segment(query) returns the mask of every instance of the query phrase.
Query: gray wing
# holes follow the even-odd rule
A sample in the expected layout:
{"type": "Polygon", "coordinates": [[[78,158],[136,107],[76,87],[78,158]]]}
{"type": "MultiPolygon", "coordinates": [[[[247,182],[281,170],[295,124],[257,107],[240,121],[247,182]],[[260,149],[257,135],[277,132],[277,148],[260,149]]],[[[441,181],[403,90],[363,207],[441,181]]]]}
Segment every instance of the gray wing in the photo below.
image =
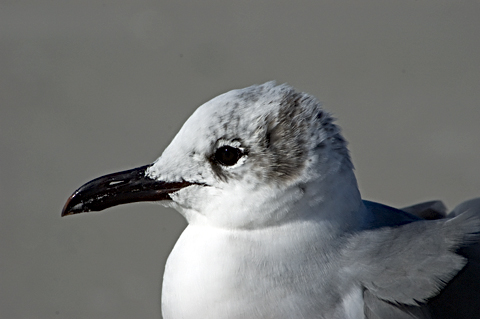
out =
{"type": "Polygon", "coordinates": [[[369,290],[364,290],[364,313],[366,319],[410,319],[414,318],[419,319],[431,319],[432,317],[429,310],[426,306],[412,306],[390,303],[379,298],[372,294],[369,290]]]}
{"type": "MultiPolygon", "coordinates": [[[[479,315],[479,310],[468,310],[467,303],[479,304],[480,298],[478,292],[479,279],[475,272],[480,264],[474,259],[480,255],[475,247],[461,248],[475,240],[480,229],[480,207],[463,208],[464,213],[454,218],[426,221],[389,207],[366,201],[366,206],[373,212],[378,223],[372,229],[355,235],[349,240],[349,244],[343,255],[350,266],[348,272],[355,272],[364,287],[365,312],[366,318],[472,318],[472,311],[479,315]],[[460,248],[463,257],[454,252],[460,248]],[[459,289],[463,291],[461,297],[457,297],[459,289]],[[462,270],[465,265],[469,258],[469,265],[462,270]],[[465,307],[459,312],[456,307],[465,307]],[[380,227],[383,222],[388,227],[380,227]],[[393,224],[401,225],[395,228],[393,224]]],[[[433,205],[419,206],[409,211],[415,214],[433,205]]],[[[440,207],[436,201],[434,207],[440,207]]]]}
{"type": "Polygon", "coordinates": [[[430,201],[414,205],[407,207],[401,208],[401,210],[419,217],[423,219],[431,220],[445,218],[447,215],[447,208],[442,201],[438,200],[430,201]]]}
{"type": "MultiPolygon", "coordinates": [[[[469,261],[466,265],[445,287],[438,295],[429,300],[428,306],[434,318],[442,319],[471,318],[480,318],[480,242],[466,247],[462,247],[456,252],[464,257],[469,261]]],[[[452,218],[466,212],[475,212],[480,215],[480,198],[476,198],[462,203],[456,207],[448,215],[445,205],[440,201],[433,201],[419,204],[401,209],[416,216],[428,219],[452,218]]]]}
{"type": "MultiPolygon", "coordinates": [[[[428,304],[433,317],[440,319],[480,318],[480,244],[478,242],[467,247],[463,247],[458,250],[458,253],[468,259],[468,263],[446,286],[439,295],[431,299],[428,304]]],[[[447,216],[451,217],[460,215],[466,212],[475,212],[480,215],[480,198],[476,198],[465,202],[459,205],[447,216]]]]}

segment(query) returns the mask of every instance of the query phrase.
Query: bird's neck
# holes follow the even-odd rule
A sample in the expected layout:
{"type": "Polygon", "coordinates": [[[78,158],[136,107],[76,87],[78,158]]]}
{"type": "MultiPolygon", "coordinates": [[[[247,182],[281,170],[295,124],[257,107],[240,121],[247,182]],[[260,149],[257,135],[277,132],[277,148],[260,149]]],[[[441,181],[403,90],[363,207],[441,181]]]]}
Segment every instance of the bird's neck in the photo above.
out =
{"type": "Polygon", "coordinates": [[[320,178],[306,184],[304,198],[296,203],[294,209],[300,212],[305,212],[307,218],[311,218],[317,222],[324,224],[331,229],[333,233],[341,233],[353,231],[363,228],[365,222],[368,218],[368,213],[363,204],[355,176],[352,169],[345,167],[332,174],[328,174],[320,178]]]}

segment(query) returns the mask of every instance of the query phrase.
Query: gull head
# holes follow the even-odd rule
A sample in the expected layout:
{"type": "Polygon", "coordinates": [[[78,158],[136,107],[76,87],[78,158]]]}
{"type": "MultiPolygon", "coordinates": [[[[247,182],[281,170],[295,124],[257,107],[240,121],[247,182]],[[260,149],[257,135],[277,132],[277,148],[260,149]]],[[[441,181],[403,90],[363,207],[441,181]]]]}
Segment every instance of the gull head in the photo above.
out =
{"type": "Polygon", "coordinates": [[[138,201],[156,201],[176,209],[192,224],[208,225],[225,228],[244,228],[248,229],[266,227],[298,219],[313,218],[316,210],[311,208],[321,205],[328,210],[330,202],[341,201],[358,206],[361,201],[345,141],[333,119],[313,96],[299,92],[287,85],[276,85],[273,81],[264,84],[231,91],[216,97],[199,107],[185,123],[171,143],[153,164],[127,171],[103,176],[80,187],[69,199],[61,215],[67,215],[87,211],[101,210],[115,205],[138,201]]]}

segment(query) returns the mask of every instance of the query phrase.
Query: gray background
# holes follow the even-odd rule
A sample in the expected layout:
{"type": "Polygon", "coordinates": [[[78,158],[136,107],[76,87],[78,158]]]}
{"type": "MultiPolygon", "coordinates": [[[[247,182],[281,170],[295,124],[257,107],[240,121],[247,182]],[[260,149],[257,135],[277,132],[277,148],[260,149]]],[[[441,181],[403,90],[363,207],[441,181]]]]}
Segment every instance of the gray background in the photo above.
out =
{"type": "Polygon", "coordinates": [[[149,163],[159,156],[180,127],[198,105],[225,91],[275,79],[317,96],[338,119],[350,146],[363,197],[396,206],[408,205],[420,201],[441,198],[451,207],[466,199],[479,196],[480,184],[480,62],[480,2],[476,1],[290,1],[243,1],[232,3],[225,1],[174,2],[148,1],[3,1],[0,6],[0,318],[160,318],[160,282],[165,260],[185,224],[178,214],[154,204],[134,204],[110,209],[103,213],[60,218],[60,211],[66,199],[81,184],[100,175],[149,163]]]}

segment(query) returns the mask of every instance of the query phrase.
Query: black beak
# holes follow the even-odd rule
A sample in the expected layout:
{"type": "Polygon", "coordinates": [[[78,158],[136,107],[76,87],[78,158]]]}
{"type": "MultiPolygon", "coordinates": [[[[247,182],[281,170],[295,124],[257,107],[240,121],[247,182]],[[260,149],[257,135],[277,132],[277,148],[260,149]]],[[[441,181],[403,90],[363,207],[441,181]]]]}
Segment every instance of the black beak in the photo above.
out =
{"type": "Polygon", "coordinates": [[[118,205],[128,203],[144,201],[150,201],[171,200],[169,194],[177,191],[185,187],[195,184],[186,181],[174,182],[168,182],[158,181],[145,176],[145,171],[151,164],[137,168],[107,175],[97,178],[85,184],[75,191],[68,199],[63,209],[61,216],[71,215],[84,212],[99,211],[118,205]]]}

